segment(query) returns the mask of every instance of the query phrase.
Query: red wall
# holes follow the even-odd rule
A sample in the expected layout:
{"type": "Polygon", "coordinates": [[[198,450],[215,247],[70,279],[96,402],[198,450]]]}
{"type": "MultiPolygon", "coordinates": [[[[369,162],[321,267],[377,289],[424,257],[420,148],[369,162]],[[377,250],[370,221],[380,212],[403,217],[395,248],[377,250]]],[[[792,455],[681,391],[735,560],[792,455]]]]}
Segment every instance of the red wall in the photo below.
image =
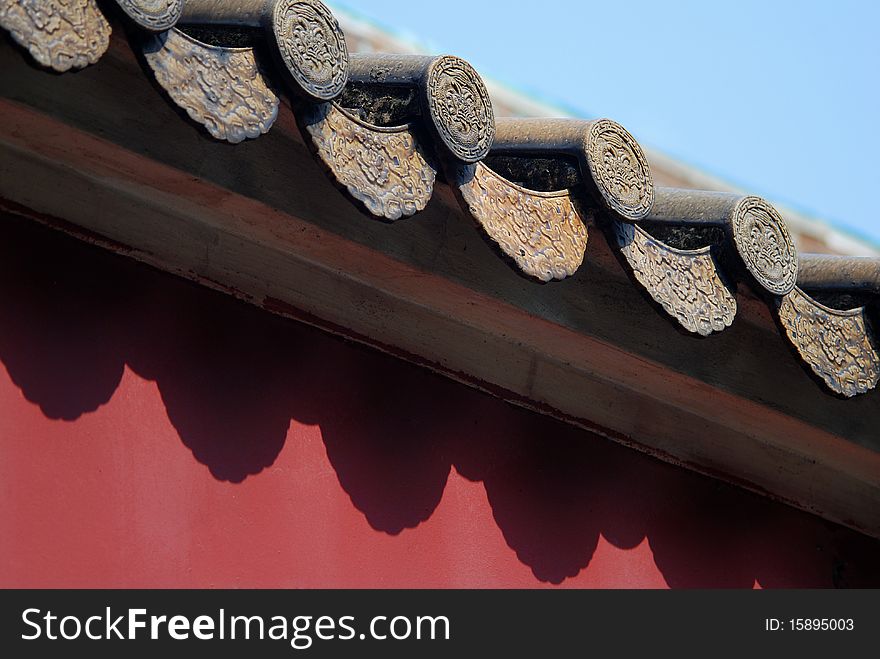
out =
{"type": "Polygon", "coordinates": [[[269,314],[19,220],[0,218],[0,523],[0,585],[7,587],[533,587],[551,584],[570,586],[859,586],[880,584],[880,544],[827,522],[659,462],[584,432],[518,409],[398,361],[269,314]]]}

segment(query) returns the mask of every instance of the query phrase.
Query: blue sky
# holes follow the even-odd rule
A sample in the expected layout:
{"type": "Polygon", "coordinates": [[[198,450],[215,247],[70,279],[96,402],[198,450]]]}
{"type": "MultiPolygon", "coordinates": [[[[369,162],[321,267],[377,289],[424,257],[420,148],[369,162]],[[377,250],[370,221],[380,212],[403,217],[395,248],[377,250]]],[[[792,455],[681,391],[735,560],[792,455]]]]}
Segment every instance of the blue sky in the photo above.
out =
{"type": "Polygon", "coordinates": [[[737,2],[620,0],[546,0],[536,1],[451,0],[435,3],[413,0],[330,0],[329,5],[344,9],[440,53],[456,54],[469,60],[482,74],[541,100],[586,117],[605,116],[624,124],[641,142],[739,186],[880,244],[880,214],[875,196],[880,178],[880,43],[880,2],[844,0],[829,2],[778,0],[741,0],[737,2]]]}

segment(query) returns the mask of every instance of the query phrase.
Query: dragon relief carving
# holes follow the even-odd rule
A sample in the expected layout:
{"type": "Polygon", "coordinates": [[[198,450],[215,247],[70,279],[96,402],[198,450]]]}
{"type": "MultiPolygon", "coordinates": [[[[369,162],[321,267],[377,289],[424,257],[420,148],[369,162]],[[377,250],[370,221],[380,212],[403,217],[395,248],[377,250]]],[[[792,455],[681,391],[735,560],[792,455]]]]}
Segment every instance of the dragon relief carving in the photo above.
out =
{"type": "Polygon", "coordinates": [[[865,393],[875,388],[880,380],[880,354],[870,338],[864,308],[845,311],[832,309],[818,303],[798,288],[779,299],[778,318],[790,341],[815,374],[833,391],[848,398],[865,393]]]}
{"type": "Polygon", "coordinates": [[[520,187],[502,177],[481,163],[459,167],[457,173],[457,187],[471,214],[482,228],[507,256],[513,260],[522,272],[545,282],[564,279],[574,274],[582,264],[588,239],[588,232],[569,191],[553,192],[537,192],[520,187]]]}
{"type": "Polygon", "coordinates": [[[266,133],[276,120],[279,108],[279,99],[266,82],[251,48],[222,48],[204,44],[175,29],[152,37],[145,47],[145,57],[157,80],[175,103],[185,110],[193,120],[205,126],[210,134],[217,139],[235,143],[266,133]]]}
{"type": "Polygon", "coordinates": [[[317,154],[336,180],[354,199],[363,204],[370,213],[378,217],[393,220],[411,216],[425,208],[433,193],[437,170],[432,161],[419,144],[409,126],[386,128],[371,125],[352,116],[333,103],[325,103],[300,110],[301,123],[317,154]]]}
{"type": "Polygon", "coordinates": [[[697,250],[678,250],[653,237],[638,226],[615,221],[612,226],[612,235],[622,255],[631,267],[634,277],[660,306],[683,327],[691,333],[707,336],[724,330],[732,324],[737,312],[737,304],[735,296],[721,278],[714,258],[709,247],[697,250]]]}
{"type": "Polygon", "coordinates": [[[85,67],[98,61],[108,48],[111,31],[110,25],[99,10],[95,0],[0,0],[0,25],[10,33],[17,43],[28,49],[31,55],[40,65],[62,72],[85,67]]]}

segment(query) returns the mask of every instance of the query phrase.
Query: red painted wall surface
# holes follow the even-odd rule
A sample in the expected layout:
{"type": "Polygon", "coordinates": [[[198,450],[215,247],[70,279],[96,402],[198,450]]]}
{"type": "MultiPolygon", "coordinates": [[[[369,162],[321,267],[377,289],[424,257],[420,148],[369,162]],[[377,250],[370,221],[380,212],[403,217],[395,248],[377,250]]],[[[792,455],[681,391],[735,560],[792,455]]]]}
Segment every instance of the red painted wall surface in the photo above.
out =
{"type": "Polygon", "coordinates": [[[819,586],[880,584],[879,543],[814,517],[659,462],[592,435],[521,410],[401,362],[269,314],[19,220],[0,218],[0,585],[10,587],[534,587],[557,584],[576,587],[819,586]]]}

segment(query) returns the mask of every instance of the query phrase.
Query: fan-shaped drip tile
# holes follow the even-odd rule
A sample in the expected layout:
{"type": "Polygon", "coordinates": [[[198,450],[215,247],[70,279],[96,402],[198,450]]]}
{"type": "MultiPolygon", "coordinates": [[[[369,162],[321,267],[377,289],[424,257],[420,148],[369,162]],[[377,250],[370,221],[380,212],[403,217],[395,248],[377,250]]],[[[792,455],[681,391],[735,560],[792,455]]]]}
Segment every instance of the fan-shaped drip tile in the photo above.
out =
{"type": "Polygon", "coordinates": [[[470,213],[479,225],[507,256],[511,258],[522,272],[545,282],[564,279],[574,274],[582,264],[588,239],[588,232],[571,191],[538,192],[514,184],[481,163],[456,167],[455,185],[470,213]]]}
{"type": "Polygon", "coordinates": [[[172,29],[148,39],[144,52],[147,63],[153,71],[157,81],[177,105],[184,109],[193,120],[203,125],[214,138],[237,144],[248,138],[254,139],[267,132],[278,117],[279,98],[270,87],[259,66],[253,48],[227,48],[205,44],[176,29],[172,29]]]}
{"type": "Polygon", "coordinates": [[[326,166],[335,182],[373,215],[388,220],[396,220],[411,216],[425,208],[433,193],[437,170],[432,159],[424,150],[409,125],[394,127],[379,127],[358,119],[332,102],[299,108],[298,115],[304,133],[322,163],[326,166]]]}
{"type": "Polygon", "coordinates": [[[811,369],[832,391],[848,398],[865,393],[875,388],[880,380],[880,354],[870,338],[865,308],[843,311],[827,308],[796,287],[792,292],[779,299],[778,318],[788,338],[811,369]]]}
{"type": "Polygon", "coordinates": [[[710,247],[694,250],[682,250],[674,248],[652,236],[638,226],[622,222],[614,221],[611,226],[612,243],[616,245],[624,259],[628,263],[635,278],[654,300],[687,331],[704,336],[723,331],[733,323],[737,312],[736,298],[722,278],[710,247]]]}
{"type": "Polygon", "coordinates": [[[38,2],[26,2],[19,0],[0,0],[0,26],[9,31],[15,41],[28,50],[31,55],[40,65],[62,72],[85,67],[98,61],[108,48],[111,29],[94,0],[42,0],[38,2]]]}

